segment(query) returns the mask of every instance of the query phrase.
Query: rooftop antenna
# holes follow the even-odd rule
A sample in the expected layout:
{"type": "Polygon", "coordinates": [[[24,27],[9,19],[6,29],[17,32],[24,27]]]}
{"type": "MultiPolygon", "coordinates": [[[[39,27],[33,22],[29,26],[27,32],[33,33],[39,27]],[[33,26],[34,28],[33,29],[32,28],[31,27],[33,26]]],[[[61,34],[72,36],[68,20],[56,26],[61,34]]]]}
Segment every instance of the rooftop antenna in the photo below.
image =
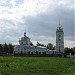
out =
{"type": "Polygon", "coordinates": [[[58,30],[60,26],[60,20],[59,18],[59,23],[57,27],[58,30]]]}

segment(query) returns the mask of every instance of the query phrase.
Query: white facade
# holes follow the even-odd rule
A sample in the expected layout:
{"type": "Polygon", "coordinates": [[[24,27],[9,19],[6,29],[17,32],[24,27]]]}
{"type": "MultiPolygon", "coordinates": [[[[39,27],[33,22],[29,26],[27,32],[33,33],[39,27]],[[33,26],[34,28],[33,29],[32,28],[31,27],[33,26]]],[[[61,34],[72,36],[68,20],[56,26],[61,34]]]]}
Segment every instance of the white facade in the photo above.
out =
{"type": "Polygon", "coordinates": [[[64,34],[63,29],[59,24],[59,27],[57,27],[56,34],[56,51],[59,53],[64,53],[64,34]]]}
{"type": "Polygon", "coordinates": [[[26,46],[30,46],[31,42],[29,37],[26,36],[26,32],[25,31],[24,35],[25,36],[20,39],[19,38],[19,43],[22,47],[23,45],[26,46]]]}
{"type": "Polygon", "coordinates": [[[20,45],[15,46],[14,50],[14,54],[55,54],[64,53],[64,34],[63,29],[60,25],[58,28],[57,26],[56,35],[56,50],[52,51],[54,50],[50,50],[45,47],[37,46],[31,46],[31,42],[29,37],[26,36],[26,32],[24,33],[24,37],[21,37],[21,39],[19,39],[19,43],[20,45]]]}
{"type": "Polygon", "coordinates": [[[31,44],[30,38],[26,36],[26,33],[24,33],[24,37],[23,37],[19,40],[19,44],[21,45],[17,45],[14,49],[14,54],[50,54],[52,52],[50,51],[45,47],[37,46],[33,46],[29,45],[31,44]]]}

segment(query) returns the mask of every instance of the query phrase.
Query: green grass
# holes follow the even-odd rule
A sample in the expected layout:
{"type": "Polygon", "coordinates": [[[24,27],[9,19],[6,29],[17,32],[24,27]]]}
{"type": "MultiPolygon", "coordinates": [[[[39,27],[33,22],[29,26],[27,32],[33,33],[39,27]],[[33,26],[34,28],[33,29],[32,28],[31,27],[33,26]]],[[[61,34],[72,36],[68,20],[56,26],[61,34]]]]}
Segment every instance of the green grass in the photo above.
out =
{"type": "Polygon", "coordinates": [[[73,58],[64,58],[60,57],[62,58],[56,57],[0,57],[0,75],[75,75],[75,59],[73,58]]]}

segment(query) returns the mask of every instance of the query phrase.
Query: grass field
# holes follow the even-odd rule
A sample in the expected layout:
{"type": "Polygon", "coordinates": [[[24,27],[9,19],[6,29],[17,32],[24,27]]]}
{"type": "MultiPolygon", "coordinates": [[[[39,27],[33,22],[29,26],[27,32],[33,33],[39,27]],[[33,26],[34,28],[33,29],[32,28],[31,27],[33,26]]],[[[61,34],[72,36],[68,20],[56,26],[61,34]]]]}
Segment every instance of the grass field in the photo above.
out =
{"type": "Polygon", "coordinates": [[[52,57],[0,57],[0,75],[75,75],[75,59],[73,58],[66,58],[52,57]]]}

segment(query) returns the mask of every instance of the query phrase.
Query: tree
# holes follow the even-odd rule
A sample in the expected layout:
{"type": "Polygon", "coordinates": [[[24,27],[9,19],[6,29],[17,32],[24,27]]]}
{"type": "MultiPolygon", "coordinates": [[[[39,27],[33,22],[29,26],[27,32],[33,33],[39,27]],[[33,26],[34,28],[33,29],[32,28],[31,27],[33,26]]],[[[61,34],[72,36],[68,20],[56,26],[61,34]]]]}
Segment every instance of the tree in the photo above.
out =
{"type": "Polygon", "coordinates": [[[55,50],[55,46],[54,45],[52,50],[55,50]]]}
{"type": "Polygon", "coordinates": [[[7,45],[9,46],[9,53],[12,54],[14,49],[14,46],[11,44],[7,45]]]}
{"type": "Polygon", "coordinates": [[[4,45],[0,44],[0,52],[2,55],[3,51],[3,46],[4,45]]]}
{"type": "Polygon", "coordinates": [[[9,47],[6,42],[3,46],[3,49],[5,53],[9,53],[9,47]]]}
{"type": "Polygon", "coordinates": [[[71,54],[74,55],[75,53],[75,47],[71,48],[71,54]]]}
{"type": "Polygon", "coordinates": [[[66,55],[70,55],[68,54],[72,52],[71,51],[70,48],[66,47],[64,51],[66,55]]]}
{"type": "Polygon", "coordinates": [[[53,44],[49,43],[48,42],[47,47],[48,49],[52,50],[53,48],[53,44]]]}
{"type": "Polygon", "coordinates": [[[33,43],[31,41],[30,45],[33,46],[33,43]]]}
{"type": "Polygon", "coordinates": [[[73,51],[75,55],[75,47],[73,47],[73,51]]]}
{"type": "Polygon", "coordinates": [[[70,52],[73,56],[75,53],[75,48],[70,48],[66,47],[65,50],[64,50],[66,55],[69,55],[70,52]]]}
{"type": "Polygon", "coordinates": [[[37,41],[37,46],[47,47],[45,45],[38,42],[37,41]]]}
{"type": "Polygon", "coordinates": [[[40,45],[38,41],[36,45],[39,46],[40,45]]]}

